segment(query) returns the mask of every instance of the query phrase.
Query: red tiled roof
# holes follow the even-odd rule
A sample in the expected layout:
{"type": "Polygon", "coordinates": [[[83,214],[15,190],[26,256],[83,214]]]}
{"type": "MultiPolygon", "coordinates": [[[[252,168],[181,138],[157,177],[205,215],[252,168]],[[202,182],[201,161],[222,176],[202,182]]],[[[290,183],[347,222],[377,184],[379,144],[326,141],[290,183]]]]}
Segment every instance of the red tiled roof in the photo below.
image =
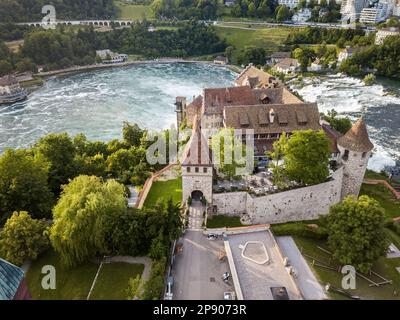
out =
{"type": "Polygon", "coordinates": [[[233,105],[254,105],[258,103],[258,100],[256,96],[253,92],[250,87],[246,86],[237,86],[239,87],[217,88],[212,88],[204,89],[203,96],[203,113],[208,114],[222,113],[223,107],[233,105]]]}

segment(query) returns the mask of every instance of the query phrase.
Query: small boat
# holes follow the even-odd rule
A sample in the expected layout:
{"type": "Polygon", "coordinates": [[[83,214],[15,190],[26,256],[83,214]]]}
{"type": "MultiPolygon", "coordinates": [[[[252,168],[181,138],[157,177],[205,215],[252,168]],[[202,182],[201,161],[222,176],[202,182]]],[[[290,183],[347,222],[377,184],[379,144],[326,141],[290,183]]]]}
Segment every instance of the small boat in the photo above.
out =
{"type": "Polygon", "coordinates": [[[8,76],[1,77],[0,80],[0,105],[5,104],[11,104],[26,99],[28,95],[28,91],[21,87],[19,83],[14,76],[10,75],[6,75],[8,76]]]}

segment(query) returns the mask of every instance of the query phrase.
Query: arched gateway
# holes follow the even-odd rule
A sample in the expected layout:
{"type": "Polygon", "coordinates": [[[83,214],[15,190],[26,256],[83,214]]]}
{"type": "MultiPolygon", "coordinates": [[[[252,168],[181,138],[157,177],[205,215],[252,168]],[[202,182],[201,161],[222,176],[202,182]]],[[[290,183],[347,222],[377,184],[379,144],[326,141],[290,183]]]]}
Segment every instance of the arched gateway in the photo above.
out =
{"type": "Polygon", "coordinates": [[[192,200],[197,201],[202,201],[204,197],[203,192],[199,190],[194,190],[193,192],[192,190],[191,196],[192,200]]]}

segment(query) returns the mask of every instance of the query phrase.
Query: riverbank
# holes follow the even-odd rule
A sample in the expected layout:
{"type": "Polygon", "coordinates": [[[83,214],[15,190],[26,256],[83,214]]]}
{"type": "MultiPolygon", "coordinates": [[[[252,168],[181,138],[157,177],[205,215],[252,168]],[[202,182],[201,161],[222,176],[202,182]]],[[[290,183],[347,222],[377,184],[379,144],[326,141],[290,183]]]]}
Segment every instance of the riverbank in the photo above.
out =
{"type": "MultiPolygon", "coordinates": [[[[127,61],[122,63],[110,64],[96,64],[84,66],[74,66],[69,68],[61,69],[54,70],[46,72],[40,72],[35,74],[35,77],[40,77],[44,78],[58,75],[64,75],[74,73],[79,73],[101,69],[105,69],[119,67],[117,68],[133,65],[147,64],[174,63],[187,63],[208,64],[221,67],[221,65],[213,63],[212,61],[202,60],[187,59],[177,58],[162,58],[158,59],[148,60],[143,60],[127,61]]],[[[242,69],[236,66],[232,65],[222,65],[222,67],[225,67],[234,72],[240,73],[242,69]]]]}

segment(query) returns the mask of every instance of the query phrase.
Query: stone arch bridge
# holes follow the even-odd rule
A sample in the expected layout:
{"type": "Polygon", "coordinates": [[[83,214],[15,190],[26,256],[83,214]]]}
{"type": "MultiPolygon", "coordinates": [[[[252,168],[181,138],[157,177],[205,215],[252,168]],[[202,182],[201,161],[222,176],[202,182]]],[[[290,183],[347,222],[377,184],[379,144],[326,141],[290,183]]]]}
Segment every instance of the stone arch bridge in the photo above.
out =
{"type": "MultiPolygon", "coordinates": [[[[124,27],[129,26],[135,22],[135,20],[58,20],[54,23],[57,25],[83,25],[102,26],[106,26],[108,27],[114,24],[115,26],[120,27],[124,27]]],[[[31,22],[17,23],[17,25],[24,25],[36,27],[41,27],[44,25],[42,21],[38,22],[31,22]]]]}

